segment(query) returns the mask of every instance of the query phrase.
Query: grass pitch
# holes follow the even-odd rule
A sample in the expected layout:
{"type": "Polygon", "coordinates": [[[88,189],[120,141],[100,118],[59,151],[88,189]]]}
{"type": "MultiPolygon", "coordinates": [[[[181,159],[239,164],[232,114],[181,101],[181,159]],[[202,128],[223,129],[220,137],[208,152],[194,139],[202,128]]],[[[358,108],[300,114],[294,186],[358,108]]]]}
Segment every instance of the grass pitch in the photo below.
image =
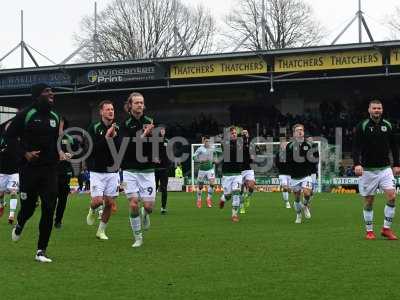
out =
{"type": "MultiPolygon", "coordinates": [[[[400,293],[400,287],[396,279],[400,277],[400,261],[398,257],[400,241],[387,241],[380,237],[375,241],[364,241],[364,228],[362,216],[362,203],[358,195],[321,194],[314,197],[312,205],[312,219],[295,225],[295,210],[284,208],[280,193],[256,193],[247,214],[242,216],[239,224],[233,224],[230,219],[230,202],[222,211],[217,206],[217,196],[214,197],[215,208],[195,208],[194,194],[184,193],[169,193],[168,215],[159,215],[159,195],[156,209],[151,218],[152,228],[144,234],[144,245],[137,249],[131,248],[132,234],[129,226],[126,200],[122,195],[118,200],[118,212],[112,216],[107,231],[110,241],[100,241],[95,238],[97,226],[86,226],[86,217],[89,200],[88,195],[71,195],[61,230],[54,229],[47,254],[54,260],[52,264],[41,264],[34,261],[38,231],[39,209],[27,224],[20,241],[14,244],[10,239],[11,228],[7,223],[8,207],[0,222],[0,299],[230,299],[396,299],[400,293]]],[[[377,235],[383,222],[384,198],[378,195],[375,207],[375,231],[377,235]]],[[[392,228],[400,235],[398,216],[392,228]]]]}

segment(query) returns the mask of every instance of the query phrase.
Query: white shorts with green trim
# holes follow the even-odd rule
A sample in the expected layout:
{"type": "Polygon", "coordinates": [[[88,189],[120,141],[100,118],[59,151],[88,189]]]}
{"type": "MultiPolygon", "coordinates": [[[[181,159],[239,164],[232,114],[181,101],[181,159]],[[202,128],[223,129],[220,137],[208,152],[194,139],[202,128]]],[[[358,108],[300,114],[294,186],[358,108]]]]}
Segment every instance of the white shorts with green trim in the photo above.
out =
{"type": "Polygon", "coordinates": [[[197,181],[202,183],[207,182],[214,181],[215,179],[215,173],[214,169],[209,169],[211,170],[199,170],[198,172],[197,181]]]}
{"type": "Polygon", "coordinates": [[[363,175],[359,179],[359,192],[361,196],[370,196],[374,195],[377,189],[379,188],[383,190],[395,190],[395,179],[391,168],[386,168],[382,170],[368,171],[364,171],[363,175]]]}
{"type": "Polygon", "coordinates": [[[255,177],[254,170],[245,170],[241,172],[241,174],[243,182],[248,181],[255,181],[255,177]]]}
{"type": "Polygon", "coordinates": [[[291,180],[291,176],[289,175],[279,175],[279,182],[281,187],[289,187],[290,185],[291,180]]]}
{"type": "Polygon", "coordinates": [[[108,173],[90,172],[90,193],[91,197],[100,197],[104,196],[113,197],[117,197],[119,193],[119,173],[108,173]]]}
{"type": "Polygon", "coordinates": [[[240,175],[234,175],[230,176],[223,176],[222,179],[222,185],[223,191],[225,195],[229,195],[233,193],[232,192],[238,191],[240,192],[242,184],[242,176],[240,175]]]}
{"type": "Polygon", "coordinates": [[[135,197],[141,199],[145,201],[155,201],[156,195],[156,188],[155,175],[154,171],[146,173],[146,172],[141,173],[139,172],[123,171],[123,185],[125,194],[129,198],[135,197]]]}
{"type": "Polygon", "coordinates": [[[0,174],[0,192],[7,192],[14,191],[18,191],[19,187],[19,174],[17,173],[13,174],[0,174]]]}
{"type": "Polygon", "coordinates": [[[306,188],[311,190],[312,188],[312,180],[311,176],[306,176],[306,177],[299,179],[297,179],[291,178],[290,183],[290,189],[294,192],[296,192],[301,191],[301,190],[306,188]]]}

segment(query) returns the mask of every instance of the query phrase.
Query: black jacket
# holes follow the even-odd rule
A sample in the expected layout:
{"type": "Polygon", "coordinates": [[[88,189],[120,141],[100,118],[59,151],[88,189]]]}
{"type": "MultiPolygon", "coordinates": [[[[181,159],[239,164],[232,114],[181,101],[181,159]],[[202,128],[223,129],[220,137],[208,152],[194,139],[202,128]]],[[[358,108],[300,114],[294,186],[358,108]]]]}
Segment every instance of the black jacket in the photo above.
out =
{"type": "MultiPolygon", "coordinates": [[[[152,144],[148,137],[140,138],[140,137],[146,124],[153,124],[153,120],[143,114],[139,119],[134,118],[136,117],[130,116],[121,126],[121,139],[129,139],[129,143],[122,162],[121,168],[124,170],[144,170],[148,171],[154,170],[155,166],[154,161],[156,158],[153,157],[152,144]],[[139,142],[142,146],[137,145],[137,142],[133,141],[132,138],[138,138],[139,142]]],[[[123,145],[125,141],[121,141],[121,145],[123,145]]],[[[157,147],[159,145],[154,145],[157,147]]]]}
{"type": "MultiPolygon", "coordinates": [[[[102,173],[109,173],[118,172],[119,166],[115,165],[113,157],[105,136],[106,132],[112,126],[106,126],[101,120],[89,126],[88,131],[92,141],[88,141],[89,147],[92,143],[92,150],[87,160],[87,167],[89,171],[97,172],[102,173]]],[[[120,127],[116,126],[117,136],[113,138],[110,138],[109,142],[114,144],[117,152],[119,147],[118,138],[119,132],[119,128],[120,127]]]]}
{"type": "Polygon", "coordinates": [[[393,166],[399,167],[399,151],[393,127],[389,121],[382,119],[377,123],[370,118],[359,123],[355,129],[353,141],[353,160],[355,166],[361,165],[365,168],[383,168],[391,165],[389,157],[389,153],[392,152],[393,158],[393,166]]]}
{"type": "Polygon", "coordinates": [[[233,175],[240,174],[242,171],[250,169],[249,162],[250,155],[249,150],[248,140],[246,139],[239,138],[235,141],[231,140],[227,140],[222,143],[223,153],[223,158],[222,171],[223,175],[233,175]]]}
{"type": "Polygon", "coordinates": [[[59,134],[59,129],[60,117],[56,112],[48,107],[44,108],[35,103],[26,109],[18,113],[11,123],[5,134],[5,137],[12,146],[18,148],[18,155],[22,166],[56,166],[59,161],[59,155],[57,145],[59,134]],[[36,159],[29,162],[25,159],[24,154],[33,151],[40,151],[39,157],[36,159]]]}
{"type": "Polygon", "coordinates": [[[15,143],[13,148],[12,145],[8,143],[7,139],[4,135],[0,137],[0,173],[3,174],[9,174],[7,175],[18,173],[18,170],[19,162],[22,158],[18,156],[18,149],[15,148],[15,143]]]}
{"type": "Polygon", "coordinates": [[[155,165],[157,169],[167,169],[170,167],[171,163],[168,157],[167,151],[168,143],[168,139],[164,137],[161,137],[162,139],[159,144],[159,159],[160,163],[156,163],[155,165]]]}
{"type": "Polygon", "coordinates": [[[316,165],[318,165],[319,159],[318,147],[316,143],[312,143],[305,141],[301,142],[294,141],[287,143],[286,148],[287,174],[284,175],[290,175],[292,178],[297,179],[303,178],[309,176],[315,172],[316,165]]]}

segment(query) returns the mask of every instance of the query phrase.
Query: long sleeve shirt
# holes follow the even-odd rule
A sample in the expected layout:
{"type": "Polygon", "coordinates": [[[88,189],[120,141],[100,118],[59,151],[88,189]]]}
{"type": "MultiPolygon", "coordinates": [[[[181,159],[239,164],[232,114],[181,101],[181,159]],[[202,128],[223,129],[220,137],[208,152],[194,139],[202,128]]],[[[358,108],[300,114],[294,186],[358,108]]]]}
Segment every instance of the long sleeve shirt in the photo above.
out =
{"type": "Polygon", "coordinates": [[[353,141],[353,160],[355,166],[360,165],[367,169],[382,169],[391,165],[389,155],[391,151],[393,158],[393,166],[399,166],[399,152],[398,145],[392,124],[388,121],[384,119],[380,119],[377,123],[370,118],[365,120],[364,120],[357,125],[355,129],[353,141]]]}
{"type": "Polygon", "coordinates": [[[109,142],[114,143],[114,144],[118,152],[118,140],[119,128],[117,124],[116,128],[117,136],[113,138],[108,138],[105,137],[107,130],[113,125],[107,125],[100,121],[89,126],[88,130],[91,140],[88,144],[92,143],[92,147],[90,155],[87,160],[87,166],[90,171],[102,173],[112,173],[118,171],[119,167],[115,165],[115,161],[108,143],[106,139],[109,139],[109,142]]]}
{"type": "Polygon", "coordinates": [[[300,142],[296,141],[291,141],[286,146],[286,154],[287,168],[286,170],[288,174],[284,175],[290,175],[292,178],[297,179],[303,178],[309,176],[315,172],[315,165],[317,165],[319,161],[319,156],[317,144],[304,141],[300,142]]]}
{"type": "MultiPolygon", "coordinates": [[[[128,138],[129,142],[122,162],[122,170],[148,172],[154,171],[155,167],[154,161],[159,158],[153,157],[153,145],[148,137],[140,137],[143,132],[144,128],[147,124],[154,124],[152,119],[144,115],[143,115],[138,119],[132,116],[131,116],[122,124],[121,129],[121,138],[124,139],[128,138]]],[[[121,146],[124,142],[123,140],[121,146]]]]}
{"type": "Polygon", "coordinates": [[[21,159],[21,164],[25,166],[36,166],[57,165],[59,161],[59,154],[57,146],[59,134],[60,115],[52,110],[41,109],[40,106],[35,103],[26,109],[18,113],[11,123],[5,134],[5,136],[9,144],[18,145],[18,152],[21,159]],[[39,157],[29,161],[25,160],[24,153],[33,151],[40,151],[39,157]]]}

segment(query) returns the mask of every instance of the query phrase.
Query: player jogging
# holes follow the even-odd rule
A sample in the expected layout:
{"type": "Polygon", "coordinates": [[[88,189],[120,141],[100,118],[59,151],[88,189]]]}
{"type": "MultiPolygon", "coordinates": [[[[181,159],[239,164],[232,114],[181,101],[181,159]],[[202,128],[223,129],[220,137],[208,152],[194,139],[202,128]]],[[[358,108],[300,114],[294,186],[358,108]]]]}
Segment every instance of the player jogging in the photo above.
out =
{"type": "Polygon", "coordinates": [[[109,240],[105,232],[112,210],[112,205],[119,192],[119,179],[118,168],[113,168],[114,164],[114,160],[107,141],[115,144],[117,143],[119,128],[114,119],[114,106],[112,102],[108,100],[104,100],[99,105],[99,112],[101,119],[100,121],[91,125],[88,130],[93,144],[93,149],[88,159],[87,163],[90,174],[90,187],[91,203],[87,217],[87,225],[94,225],[96,218],[96,209],[102,205],[104,205],[103,211],[96,235],[100,240],[109,240]]]}
{"type": "Polygon", "coordinates": [[[15,242],[20,240],[25,224],[32,216],[35,210],[39,195],[41,200],[41,216],[39,226],[39,238],[35,260],[42,263],[51,263],[52,261],[46,254],[48,244],[52,230],[53,224],[53,218],[57,195],[57,166],[59,161],[65,154],[58,151],[57,144],[59,133],[60,116],[54,110],[54,93],[49,85],[41,83],[32,86],[32,96],[34,103],[26,109],[18,113],[11,123],[5,134],[8,143],[17,147],[20,158],[19,172],[20,184],[20,208],[17,218],[17,223],[12,231],[11,239],[15,242]]]}
{"type": "Polygon", "coordinates": [[[355,173],[359,178],[359,193],[364,199],[364,208],[363,212],[366,229],[366,240],[372,240],[377,239],[373,230],[373,205],[375,192],[378,188],[384,191],[387,201],[384,210],[384,223],[380,234],[390,240],[397,240],[397,237],[391,229],[391,227],[395,213],[395,200],[396,196],[394,175],[398,175],[400,171],[399,164],[399,152],[392,124],[388,121],[382,118],[383,110],[383,104],[378,100],[372,100],[369,104],[368,110],[370,117],[358,124],[355,130],[353,142],[353,157],[355,169],[355,173]],[[393,171],[390,167],[389,153],[392,152],[393,162],[393,171]]]}
{"type": "Polygon", "coordinates": [[[215,183],[215,165],[216,151],[215,145],[211,144],[209,136],[203,136],[202,141],[203,145],[198,148],[195,152],[193,156],[194,161],[200,163],[197,180],[198,184],[197,197],[197,207],[200,208],[202,207],[202,192],[204,184],[208,183],[208,190],[206,203],[208,208],[212,208],[212,199],[213,191],[215,183]]]}
{"type": "Polygon", "coordinates": [[[223,148],[223,158],[222,171],[223,175],[222,180],[223,194],[220,200],[220,208],[223,208],[226,200],[232,199],[232,222],[239,222],[239,215],[238,215],[241,202],[241,188],[243,180],[242,177],[242,173],[245,169],[244,164],[244,158],[246,155],[250,155],[248,151],[249,147],[244,145],[244,139],[238,139],[238,135],[236,127],[233,126],[229,128],[230,139],[224,139],[222,146],[223,148]]]}
{"type": "MultiPolygon", "coordinates": [[[[125,152],[122,164],[124,191],[129,203],[129,214],[130,222],[134,237],[134,242],[131,246],[135,248],[142,246],[143,242],[142,223],[143,219],[143,229],[148,230],[150,227],[150,215],[152,212],[155,204],[156,194],[155,169],[155,156],[153,159],[152,142],[148,140],[152,135],[152,131],[154,127],[153,119],[144,115],[145,104],[143,95],[134,91],[129,96],[124,109],[130,114],[127,120],[122,124],[121,131],[123,139],[129,139],[129,143],[125,152]],[[141,209],[140,202],[144,203],[141,209]]],[[[158,148],[158,142],[155,146],[158,148]]]]}
{"type": "Polygon", "coordinates": [[[290,184],[290,188],[294,194],[295,198],[296,222],[298,224],[302,222],[302,210],[306,219],[311,219],[310,206],[310,198],[312,190],[312,181],[311,176],[313,165],[318,163],[319,156],[313,145],[304,139],[304,126],[301,124],[296,124],[292,127],[293,131],[293,140],[286,145],[286,150],[288,165],[288,172],[291,178],[290,184]],[[301,197],[302,193],[305,201],[301,204],[301,197]]]}

